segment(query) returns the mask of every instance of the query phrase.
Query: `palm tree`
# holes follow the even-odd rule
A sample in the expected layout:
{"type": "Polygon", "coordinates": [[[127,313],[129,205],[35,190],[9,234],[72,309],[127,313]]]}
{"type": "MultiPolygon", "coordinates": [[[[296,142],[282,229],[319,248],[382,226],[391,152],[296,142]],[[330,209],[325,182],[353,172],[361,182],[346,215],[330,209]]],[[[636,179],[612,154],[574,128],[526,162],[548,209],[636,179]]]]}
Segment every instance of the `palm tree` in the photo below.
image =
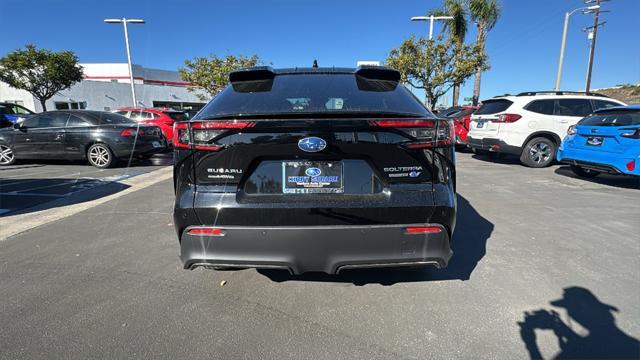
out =
{"type": "MultiPolygon", "coordinates": [[[[497,0],[468,0],[468,4],[471,20],[475,22],[477,29],[477,34],[476,43],[480,51],[484,52],[486,37],[487,33],[494,27],[501,13],[501,7],[497,0]]],[[[478,69],[475,76],[473,95],[473,105],[477,104],[479,99],[482,69],[478,69]]]]}
{"type": "MultiPolygon", "coordinates": [[[[460,45],[464,43],[467,30],[467,11],[463,0],[445,0],[443,9],[431,11],[429,15],[440,16],[450,16],[454,18],[444,22],[443,31],[447,32],[449,37],[454,40],[460,45]]],[[[453,94],[452,105],[457,107],[459,99],[460,82],[453,85],[453,94]]]]}

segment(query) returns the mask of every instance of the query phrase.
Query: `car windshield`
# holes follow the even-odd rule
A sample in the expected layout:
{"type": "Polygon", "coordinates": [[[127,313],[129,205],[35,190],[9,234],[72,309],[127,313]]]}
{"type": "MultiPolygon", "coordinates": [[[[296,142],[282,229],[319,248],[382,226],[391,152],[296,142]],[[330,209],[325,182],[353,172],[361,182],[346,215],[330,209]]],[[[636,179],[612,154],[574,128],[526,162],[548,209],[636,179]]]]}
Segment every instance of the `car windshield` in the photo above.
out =
{"type": "Polygon", "coordinates": [[[180,112],[165,112],[166,116],[167,115],[171,118],[176,121],[184,121],[188,120],[188,117],[186,113],[180,112]]]}
{"type": "Polygon", "coordinates": [[[509,100],[505,99],[497,99],[493,100],[487,100],[483,102],[481,107],[473,114],[477,115],[484,115],[495,114],[507,110],[513,102],[509,100]]]}
{"type": "Polygon", "coordinates": [[[265,92],[264,88],[253,91],[229,86],[217,96],[197,115],[196,119],[203,119],[230,116],[261,115],[328,114],[393,114],[424,117],[433,116],[404,86],[388,82],[358,79],[352,74],[332,74],[312,75],[294,74],[276,76],[265,92]]]}
{"type": "Polygon", "coordinates": [[[594,114],[585,118],[579,122],[579,125],[592,126],[621,126],[640,125],[640,111],[627,111],[623,110],[621,111],[608,111],[594,114]]]}

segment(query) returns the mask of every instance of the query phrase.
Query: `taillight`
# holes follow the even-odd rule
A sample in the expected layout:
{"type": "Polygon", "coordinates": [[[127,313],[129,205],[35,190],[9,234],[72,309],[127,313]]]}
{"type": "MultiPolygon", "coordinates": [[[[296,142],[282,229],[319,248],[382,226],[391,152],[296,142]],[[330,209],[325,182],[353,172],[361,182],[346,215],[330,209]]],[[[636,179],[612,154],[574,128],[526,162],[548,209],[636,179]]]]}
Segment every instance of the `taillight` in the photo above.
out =
{"type": "Polygon", "coordinates": [[[131,128],[127,128],[123,130],[122,130],[120,134],[120,136],[125,137],[135,137],[137,132],[137,136],[143,136],[144,134],[144,130],[142,129],[131,128]]]}
{"type": "Polygon", "coordinates": [[[190,144],[190,138],[188,124],[187,122],[175,122],[173,128],[173,146],[176,148],[189,148],[190,144]]]}
{"type": "Polygon", "coordinates": [[[188,230],[187,233],[188,235],[201,236],[223,236],[226,234],[225,233],[224,229],[219,228],[203,227],[196,227],[188,230]]]}
{"type": "Polygon", "coordinates": [[[576,134],[577,130],[576,131],[576,127],[575,125],[571,125],[571,127],[570,125],[567,131],[567,135],[572,135],[576,134]]]}
{"type": "Polygon", "coordinates": [[[507,123],[512,123],[520,119],[522,115],[514,114],[510,114],[507,113],[503,114],[497,115],[497,119],[491,120],[492,122],[507,123]]]}
{"type": "Polygon", "coordinates": [[[632,160],[626,164],[626,167],[628,171],[634,171],[636,163],[635,160],[632,160]]]}
{"type": "Polygon", "coordinates": [[[637,129],[633,132],[628,132],[620,134],[620,136],[627,138],[636,139],[640,139],[640,129],[637,129]]]}
{"type": "Polygon", "coordinates": [[[218,150],[222,147],[213,143],[214,139],[228,130],[238,130],[255,126],[255,122],[241,121],[228,121],[187,122],[178,122],[174,123],[174,146],[180,148],[187,148],[192,147],[198,150],[207,150],[214,151],[218,150]]]}
{"type": "Polygon", "coordinates": [[[404,146],[411,149],[416,149],[438,147],[445,147],[450,146],[454,143],[455,135],[455,130],[451,120],[437,119],[389,119],[387,120],[376,120],[371,122],[372,125],[384,128],[395,128],[405,133],[414,138],[411,142],[405,143],[404,146]]]}
{"type": "Polygon", "coordinates": [[[435,233],[439,233],[443,230],[439,227],[433,226],[428,226],[424,227],[407,227],[405,230],[405,234],[420,234],[435,233]]]}

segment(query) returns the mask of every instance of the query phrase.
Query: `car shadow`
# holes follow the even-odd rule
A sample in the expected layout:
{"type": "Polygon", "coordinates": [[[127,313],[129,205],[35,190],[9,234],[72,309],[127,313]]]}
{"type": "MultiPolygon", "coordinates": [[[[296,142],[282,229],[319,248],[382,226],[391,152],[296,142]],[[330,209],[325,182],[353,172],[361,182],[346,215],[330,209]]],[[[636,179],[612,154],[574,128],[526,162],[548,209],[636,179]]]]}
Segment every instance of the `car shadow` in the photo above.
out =
{"type": "Polygon", "coordinates": [[[355,285],[377,284],[390,285],[397,283],[456,280],[469,280],[473,272],[486,253],[486,244],[495,226],[474,209],[467,199],[457,194],[457,222],[452,243],[453,255],[446,269],[438,269],[430,267],[422,269],[385,268],[375,269],[360,269],[346,270],[336,275],[330,275],[323,273],[307,273],[300,275],[292,275],[282,270],[260,269],[256,271],[275,282],[298,281],[351,283],[355,285]]]}
{"type": "Polygon", "coordinates": [[[502,164],[515,165],[522,165],[518,157],[514,155],[501,153],[489,152],[485,154],[476,154],[472,155],[473,159],[479,160],[487,162],[502,164]]]}
{"type": "Polygon", "coordinates": [[[20,178],[18,179],[0,179],[0,217],[4,217],[28,213],[80,203],[94,200],[122,191],[130,186],[114,181],[106,181],[97,179],[69,178],[20,178]]]}
{"type": "Polygon", "coordinates": [[[579,179],[583,181],[604,185],[622,188],[633,189],[640,189],[640,177],[636,177],[627,175],[619,175],[601,174],[596,177],[592,178],[586,178],[578,176],[574,174],[570,167],[565,165],[566,166],[561,166],[555,169],[555,173],[559,175],[572,178],[579,179]]]}
{"type": "Polygon", "coordinates": [[[640,342],[627,334],[617,327],[613,313],[620,311],[614,306],[603,303],[588,289],[580,287],[569,287],[564,289],[563,298],[549,302],[554,307],[565,309],[569,318],[564,321],[556,310],[541,309],[525,312],[523,321],[517,323],[520,328],[520,334],[531,359],[543,359],[542,353],[537,342],[537,331],[552,331],[557,338],[560,349],[559,353],[554,355],[552,359],[640,359],[640,342]],[[576,329],[574,323],[578,324],[587,332],[576,329]]]}

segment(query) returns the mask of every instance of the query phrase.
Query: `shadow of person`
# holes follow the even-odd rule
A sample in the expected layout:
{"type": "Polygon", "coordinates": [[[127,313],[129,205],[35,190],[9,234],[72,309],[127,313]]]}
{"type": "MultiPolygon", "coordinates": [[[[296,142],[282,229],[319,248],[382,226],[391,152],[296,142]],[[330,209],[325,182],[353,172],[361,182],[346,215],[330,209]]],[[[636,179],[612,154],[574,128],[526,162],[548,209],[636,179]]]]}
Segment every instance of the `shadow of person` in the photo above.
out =
{"type": "Polygon", "coordinates": [[[553,359],[640,359],[640,342],[626,334],[616,326],[614,317],[612,312],[619,312],[616,307],[601,302],[588,290],[581,287],[570,287],[564,289],[563,298],[549,303],[554,306],[565,308],[570,318],[589,332],[585,337],[577,333],[573,329],[562,320],[557,312],[542,309],[531,312],[525,312],[524,321],[518,322],[521,336],[532,359],[542,359],[542,355],[536,341],[535,329],[549,330],[553,331],[558,340],[560,351],[553,359]]]}
{"type": "Polygon", "coordinates": [[[407,282],[439,281],[448,280],[469,280],[472,273],[486,253],[486,244],[495,226],[475,210],[468,200],[457,194],[457,222],[452,244],[453,255],[446,269],[429,268],[414,270],[416,269],[391,268],[346,270],[337,275],[329,275],[322,273],[307,273],[300,275],[290,275],[287,271],[261,269],[257,272],[276,282],[295,281],[334,282],[351,283],[355,285],[362,285],[373,283],[384,285],[392,285],[396,283],[407,282]]]}

